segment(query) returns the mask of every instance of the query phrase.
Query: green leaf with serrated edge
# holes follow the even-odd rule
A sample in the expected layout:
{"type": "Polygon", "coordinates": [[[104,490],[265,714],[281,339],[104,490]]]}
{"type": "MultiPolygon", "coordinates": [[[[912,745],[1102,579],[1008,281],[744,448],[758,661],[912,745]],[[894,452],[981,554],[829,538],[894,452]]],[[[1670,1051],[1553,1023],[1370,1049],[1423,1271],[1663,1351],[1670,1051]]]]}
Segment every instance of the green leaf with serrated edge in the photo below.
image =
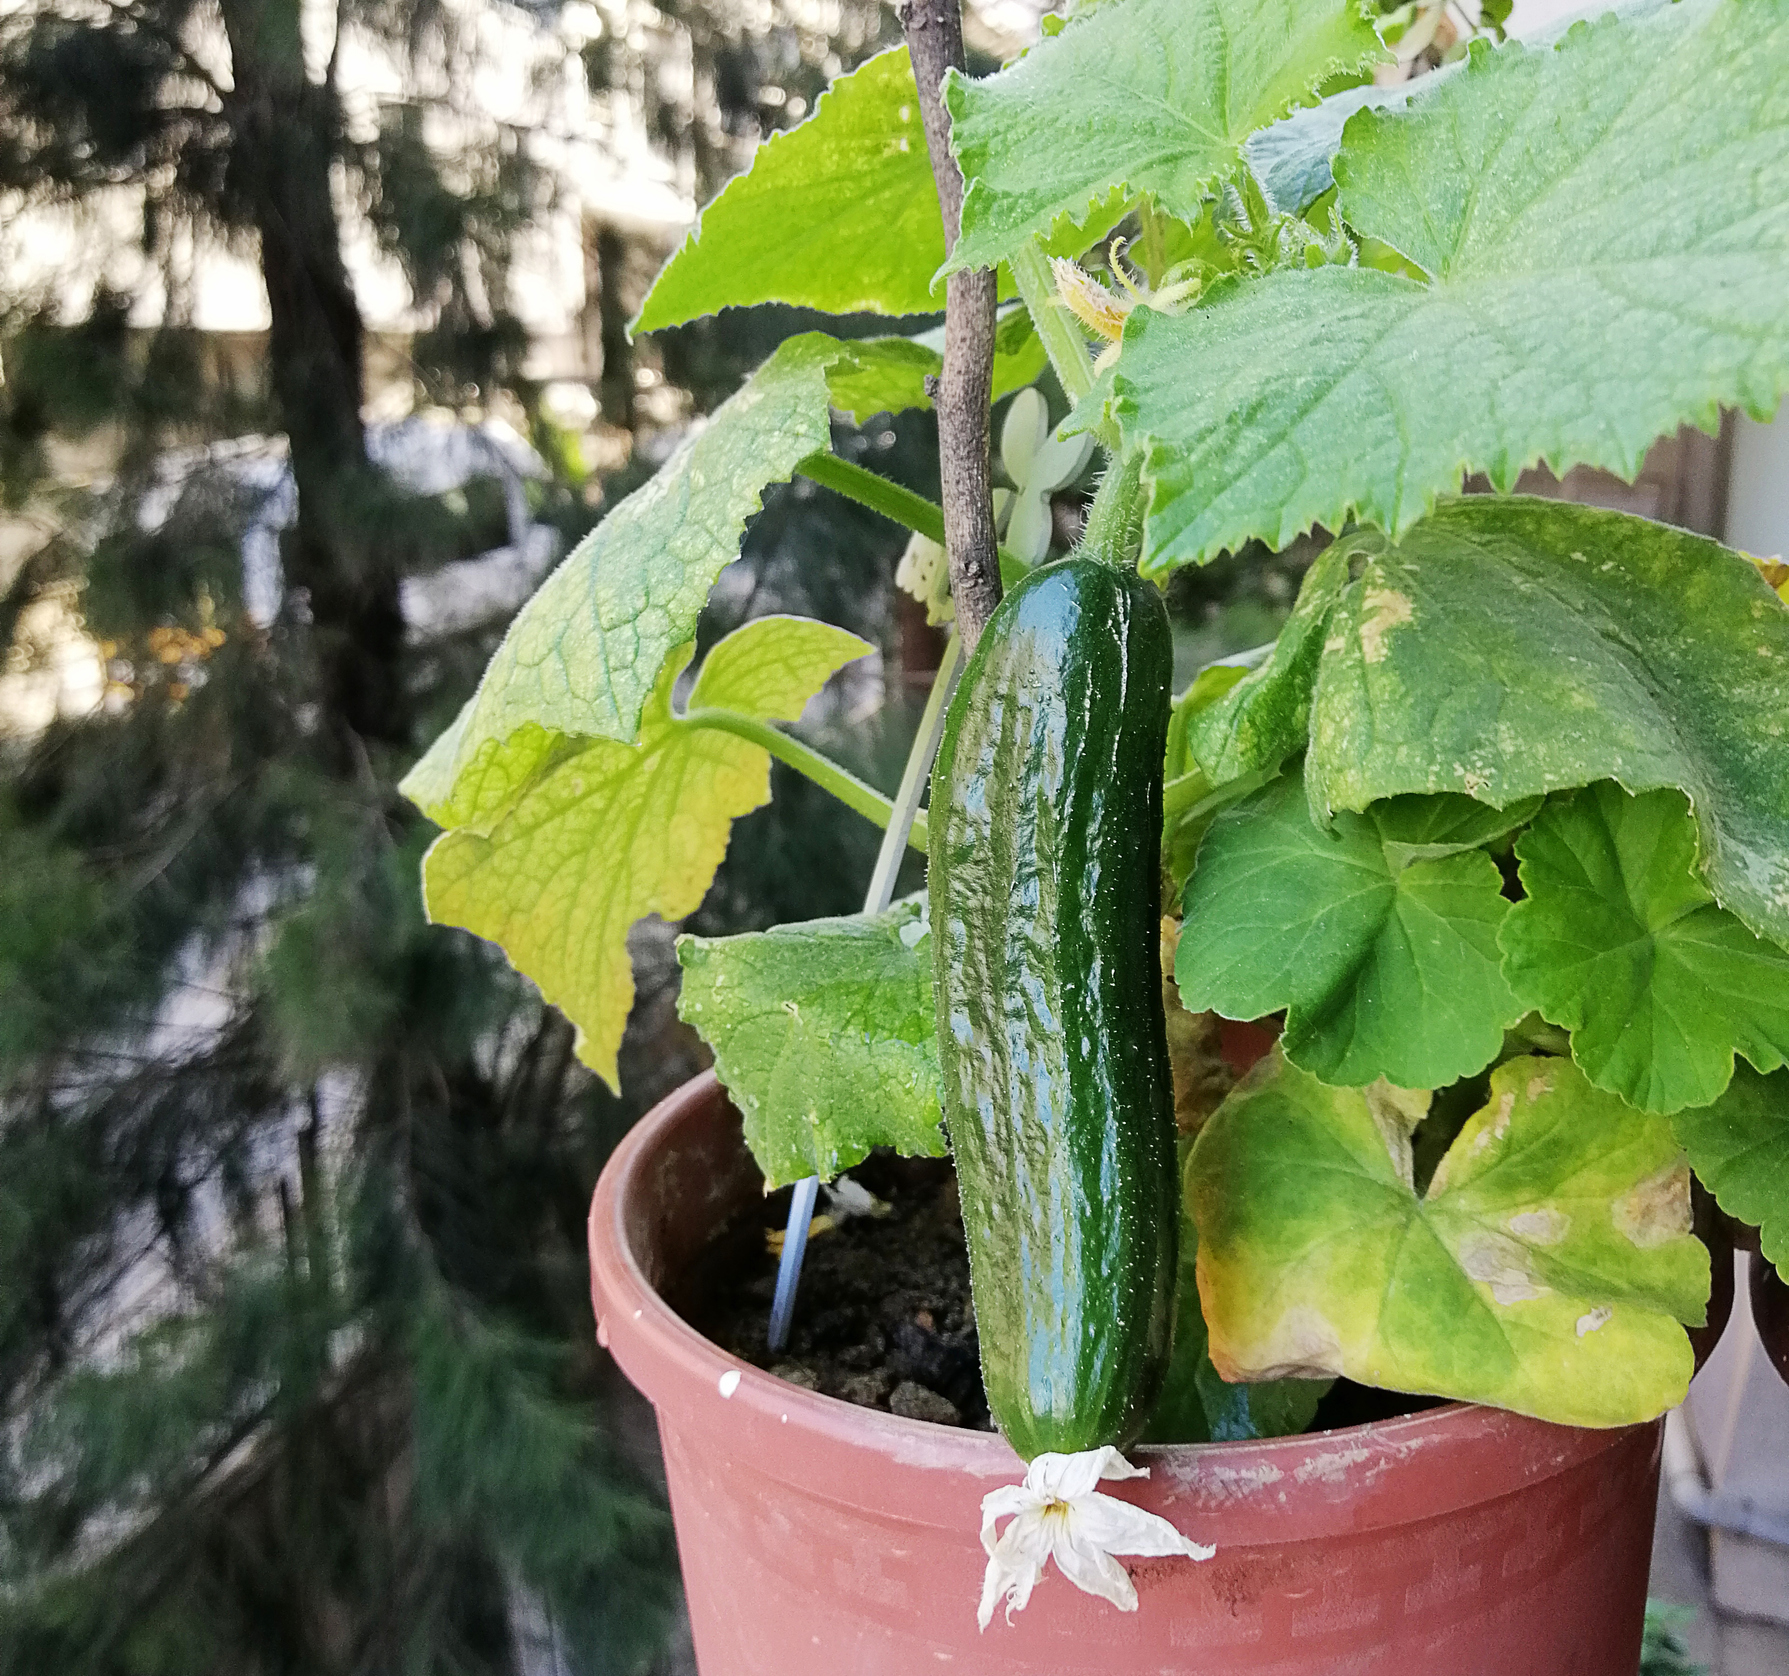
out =
{"type": "Polygon", "coordinates": [[[1283,1379],[1233,1384],[1223,1380],[1211,1362],[1196,1280],[1197,1229],[1187,1211],[1184,1193],[1180,1217],[1174,1330],[1170,1360],[1160,1394],[1140,1442],[1155,1444],[1184,1444],[1247,1440],[1295,1435],[1309,1427],[1321,1399],[1333,1382],[1327,1379],[1283,1379]]]}
{"type": "Polygon", "coordinates": [[[815,1175],[828,1181],[883,1145],[909,1156],[944,1155],[930,955],[923,902],[905,902],[879,916],[824,919],[724,939],[679,938],[678,955],[684,974],[678,1012],[714,1049],[717,1073],[743,1116],[747,1142],[770,1188],[815,1175]]]}
{"type": "MultiPolygon", "coordinates": [[[[931,408],[932,402],[925,388],[926,377],[939,375],[942,369],[941,334],[926,333],[918,337],[889,337],[850,341],[828,375],[832,404],[860,426],[879,413],[931,408]]],[[[1035,382],[1047,365],[1047,353],[1022,305],[1013,308],[1000,321],[996,329],[991,398],[994,402],[1035,382]]]]}
{"type": "Polygon", "coordinates": [[[1621,514],[1539,500],[1473,497],[1444,506],[1394,545],[1372,531],[1341,541],[1358,573],[1330,617],[1312,709],[1306,776],[1315,809],[1357,808],[1398,793],[1456,790],[1493,806],[1612,778],[1634,792],[1674,785],[1696,808],[1704,875],[1717,900],[1763,937],[1789,944],[1789,718],[1782,701],[1789,674],[1789,614],[1747,560],[1711,541],[1621,514]]]}
{"type": "Polygon", "coordinates": [[[1383,88],[1371,85],[1349,89],[1294,112],[1285,119],[1252,135],[1245,145],[1244,154],[1271,207],[1279,213],[1301,214],[1334,186],[1333,162],[1339,151],[1346,122],[1360,108],[1401,102],[1409,96],[1413,84],[1383,88]]]}
{"type": "Polygon", "coordinates": [[[1202,1130],[1187,1179],[1201,1242],[1197,1276],[1216,1367],[1231,1379],[1333,1372],[1369,1385],[1487,1403],[1567,1424],[1613,1426],[1649,1419],[1681,1401],[1694,1365],[1683,1323],[1703,1321],[1710,1277],[1707,1250],[1692,1236],[1688,1168],[1665,1119],[1640,1115],[1589,1084],[1569,1060],[1522,1057],[1495,1068],[1486,1107],[1467,1122],[1420,1199],[1412,1188],[1406,1130],[1365,1092],[1325,1086],[1275,1053],[1240,1085],[1202,1130]]]}
{"type": "Polygon", "coordinates": [[[1398,866],[1388,851],[1421,816],[1420,800],[1395,800],[1360,814],[1339,814],[1328,832],[1312,823],[1300,775],[1293,771],[1215,818],[1186,887],[1176,975],[1185,1007],[1247,1021],[1287,1009],[1282,1045],[1293,1062],[1332,1083],[1358,1086],[1383,1077],[1400,1086],[1435,1088],[1484,1068],[1502,1048],[1504,1030],[1523,1013],[1500,973],[1496,935],[1509,905],[1501,895],[1501,876],[1489,856],[1472,852],[1398,866]]]}
{"type": "Polygon", "coordinates": [[[486,831],[570,740],[601,737],[631,744],[668,655],[693,637],[698,616],[720,571],[736,558],[744,524],[759,508],[765,486],[790,479],[801,460],[830,446],[829,371],[847,347],[818,333],[790,339],[645,484],[614,509],[545,581],[514,620],[465,711],[404,781],[402,791],[436,821],[486,831]]]}
{"type": "Polygon", "coordinates": [[[1712,430],[1722,403],[1768,416],[1789,382],[1789,161],[1789,0],[1685,0],[1641,15],[1576,26],[1553,47],[1474,45],[1465,72],[1417,84],[1406,107],[1354,115],[1335,165],[1342,213],[1355,232],[1387,242],[1428,272],[1427,282],[1363,268],[1287,269],[1208,292],[1209,304],[1178,318],[1133,310],[1117,370],[1115,407],[1127,447],[1146,446],[1151,498],[1144,566],[1151,573],[1210,559],[1256,537],[1279,549],[1314,524],[1338,531],[1351,516],[1400,533],[1476,468],[1507,490],[1526,465],[1590,463],[1632,478],[1652,440],[1690,420],[1712,430]]]}
{"type": "Polygon", "coordinates": [[[1084,224],[1097,201],[1149,192],[1171,215],[1195,220],[1208,189],[1239,166],[1247,137],[1315,98],[1320,85],[1387,57],[1358,0],[1125,0],[1079,19],[991,78],[975,82],[953,72],[944,85],[955,150],[967,183],[960,239],[946,268],[986,267],[1006,258],[1027,238],[1049,233],[1059,217],[1084,224]]]}
{"type": "Polygon", "coordinates": [[[1275,772],[1289,758],[1304,750],[1308,734],[1311,700],[1329,619],[1349,580],[1347,552],[1337,545],[1320,554],[1307,573],[1290,616],[1277,639],[1270,658],[1191,724],[1187,736],[1194,759],[1215,786],[1254,772],[1275,772]]]}
{"type": "Polygon", "coordinates": [[[1605,782],[1568,796],[1554,798],[1515,846],[1526,899],[1514,908],[1501,934],[1505,976],[1524,1005],[1572,1032],[1572,1056],[1593,1082],[1644,1110],[1667,1113],[1712,1102],[1729,1085],[1736,1051],[1764,1072],[1779,1068],[1789,1053],[1789,955],[1717,907],[1696,869],[1696,829],[1683,794],[1669,788],[1633,797],[1605,782]]]}
{"type": "MultiPolygon", "coordinates": [[[[597,737],[559,756],[486,835],[467,828],[446,833],[433,845],[424,863],[424,894],[431,921],[463,927],[494,942],[579,1029],[578,1056],[613,1087],[617,1085],[617,1053],[635,991],[625,938],[635,922],[653,913],[671,922],[697,909],[726,850],[732,821],[768,801],[770,758],[761,747],[719,730],[693,727],[673,717],[670,696],[690,653],[687,643],[663,664],[633,745],[597,737]]],[[[689,706],[727,709],[765,720],[793,721],[836,670],[872,649],[840,628],[796,618],[770,617],[749,622],[717,644],[707,656],[690,695],[689,706]]]]}
{"type": "Polygon", "coordinates": [[[1727,1090],[1711,1105],[1681,1110],[1670,1119],[1676,1136],[1685,1148],[1696,1174],[1730,1216],[1760,1229],[1763,1253],[1789,1281],[1789,1071],[1763,1076],[1741,1064],[1727,1090]]]}
{"type": "Polygon", "coordinates": [[[832,83],[806,121],[760,145],[748,170],[723,188],[659,276],[633,327],[647,333],[733,307],[775,301],[839,313],[863,311],[894,315],[932,312],[942,305],[931,284],[945,254],[942,224],[909,54],[904,46],[880,54],[832,83]]]}

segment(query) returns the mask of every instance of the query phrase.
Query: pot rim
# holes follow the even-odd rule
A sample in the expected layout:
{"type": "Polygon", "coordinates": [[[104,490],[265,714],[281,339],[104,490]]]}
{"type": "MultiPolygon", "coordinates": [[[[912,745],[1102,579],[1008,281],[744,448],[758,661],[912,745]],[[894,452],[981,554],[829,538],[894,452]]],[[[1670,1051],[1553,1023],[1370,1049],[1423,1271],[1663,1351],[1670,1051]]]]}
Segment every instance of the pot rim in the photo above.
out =
{"type": "MultiPolygon", "coordinates": [[[[790,1427],[804,1438],[800,1466],[769,1475],[831,1500],[862,1501],[867,1492],[891,1515],[939,1525],[936,1472],[979,1481],[975,1493],[1021,1477],[1024,1464],[1002,1436],[901,1418],[794,1386],[723,1351],[677,1315],[652,1285],[628,1231],[629,1209],[650,1193],[650,1173],[727,1098],[711,1070],[678,1087],[636,1124],[611,1156],[594,1193],[588,1230],[598,1339],[669,1425],[702,1408],[710,1430],[720,1417],[709,1405],[725,1403],[729,1454],[742,1470],[762,1471],[765,1459],[785,1460],[790,1427]]],[[[1603,1430],[1568,1427],[1480,1405],[1452,1403],[1416,1415],[1272,1440],[1133,1447],[1129,1456],[1152,1469],[1152,1482],[1120,1494],[1184,1517],[1223,1514],[1229,1542],[1310,1540],[1410,1523],[1410,1476],[1423,1477],[1428,1518],[1499,1498],[1599,1455],[1654,1423],[1603,1430]]]]}

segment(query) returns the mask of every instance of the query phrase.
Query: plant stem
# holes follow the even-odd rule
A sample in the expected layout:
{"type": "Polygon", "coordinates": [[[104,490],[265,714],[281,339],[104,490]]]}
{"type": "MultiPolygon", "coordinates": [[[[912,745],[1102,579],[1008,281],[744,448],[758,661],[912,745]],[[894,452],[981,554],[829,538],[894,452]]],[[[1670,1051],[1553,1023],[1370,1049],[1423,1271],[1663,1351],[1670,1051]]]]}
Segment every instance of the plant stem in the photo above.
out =
{"type": "MultiPolygon", "coordinates": [[[[726,732],[758,746],[830,793],[854,811],[886,831],[891,827],[896,804],[841,766],[798,739],[757,718],[723,708],[705,707],[689,711],[677,719],[682,726],[726,732]]],[[[914,816],[906,841],[924,854],[927,847],[927,829],[923,815],[914,816]]]]}
{"type": "Polygon", "coordinates": [[[1142,481],[1142,451],[1140,447],[1111,466],[1102,479],[1089,510],[1086,526],[1076,550],[1080,556],[1096,558],[1118,567],[1134,566],[1140,553],[1147,498],[1142,481]]]}
{"type": "Polygon", "coordinates": [[[1062,388],[1072,403],[1078,403],[1093,389],[1095,378],[1091,357],[1079,325],[1058,298],[1048,261],[1036,239],[1029,239],[1010,257],[1010,266],[1021,295],[1062,388]]]}
{"type": "MultiPolygon", "coordinates": [[[[826,452],[816,452],[796,468],[799,474],[883,515],[899,525],[941,545],[945,545],[944,511],[931,501],[855,463],[826,452]]],[[[1010,586],[1027,574],[1029,566],[1006,549],[1000,547],[998,555],[1002,582],[1010,586]]]]}
{"type": "MultiPolygon", "coordinates": [[[[991,394],[997,298],[996,274],[990,269],[956,271],[947,279],[944,365],[934,393],[939,423],[945,536],[957,622],[967,650],[972,650],[1003,592],[991,499],[991,394]]],[[[940,92],[948,70],[965,68],[960,0],[903,0],[898,11],[912,59],[929,157],[938,192],[947,251],[954,248],[959,234],[964,188],[961,173],[950,147],[950,122],[940,92]]]]}

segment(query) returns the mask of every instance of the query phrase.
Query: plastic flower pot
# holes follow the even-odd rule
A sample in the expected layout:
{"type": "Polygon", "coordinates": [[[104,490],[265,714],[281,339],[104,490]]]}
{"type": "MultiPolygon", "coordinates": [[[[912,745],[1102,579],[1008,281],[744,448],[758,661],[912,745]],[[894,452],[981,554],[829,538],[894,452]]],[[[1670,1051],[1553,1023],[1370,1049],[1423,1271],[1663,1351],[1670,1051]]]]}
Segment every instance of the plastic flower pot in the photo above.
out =
{"type": "Polygon", "coordinates": [[[599,1338],[657,1410],[699,1668],[704,1676],[896,1676],[952,1667],[985,1676],[1118,1676],[1146,1672],[1295,1676],[1632,1676],[1638,1665],[1662,1434],[1658,1423],[1601,1432],[1568,1428],[1461,1404],[1394,1421],[1275,1441],[1132,1450],[1151,1479],[1109,1487],[1219,1550],[1202,1565],[1179,1559],[1130,1562],[1140,1610],[1124,1615],[1048,1572],[1024,1613],[978,1634],[975,1611],[985,1557],[977,1539],[982,1495],[1023,1476],[1022,1462],[999,1436],[913,1422],[811,1393],[734,1360],[685,1324],[661,1297],[723,1219],[762,1190],[724,1091],[707,1075],[673,1093],[633,1130],[604,1171],[591,1209],[590,1244],[599,1338]]]}

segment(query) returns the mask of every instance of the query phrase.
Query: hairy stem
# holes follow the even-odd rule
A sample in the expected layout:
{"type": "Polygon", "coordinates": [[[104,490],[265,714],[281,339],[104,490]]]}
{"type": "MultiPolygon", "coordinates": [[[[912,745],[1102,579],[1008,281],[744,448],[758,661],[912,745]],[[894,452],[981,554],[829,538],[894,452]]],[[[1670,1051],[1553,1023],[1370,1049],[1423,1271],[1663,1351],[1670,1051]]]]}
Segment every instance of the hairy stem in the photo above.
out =
{"type": "Polygon", "coordinates": [[[1143,451],[1139,448],[1117,462],[1106,472],[1095,495],[1077,551],[1080,556],[1096,558],[1120,568],[1135,565],[1141,550],[1147,495],[1142,479],[1143,451]]]}
{"type": "MultiPolygon", "coordinates": [[[[688,711],[676,720],[683,726],[724,731],[761,747],[885,831],[894,813],[894,802],[818,751],[760,719],[722,708],[704,707],[688,711]]],[[[927,827],[923,813],[915,816],[906,841],[923,854],[927,849],[927,827]]]]}
{"type": "MultiPolygon", "coordinates": [[[[944,364],[934,397],[939,422],[945,535],[958,628],[967,650],[972,650],[1002,593],[991,499],[991,396],[997,292],[993,270],[954,272],[947,281],[944,364]]],[[[949,143],[950,127],[941,92],[947,70],[965,68],[959,0],[903,0],[899,13],[913,63],[932,170],[938,191],[947,249],[954,248],[960,229],[964,184],[949,143]]]]}

